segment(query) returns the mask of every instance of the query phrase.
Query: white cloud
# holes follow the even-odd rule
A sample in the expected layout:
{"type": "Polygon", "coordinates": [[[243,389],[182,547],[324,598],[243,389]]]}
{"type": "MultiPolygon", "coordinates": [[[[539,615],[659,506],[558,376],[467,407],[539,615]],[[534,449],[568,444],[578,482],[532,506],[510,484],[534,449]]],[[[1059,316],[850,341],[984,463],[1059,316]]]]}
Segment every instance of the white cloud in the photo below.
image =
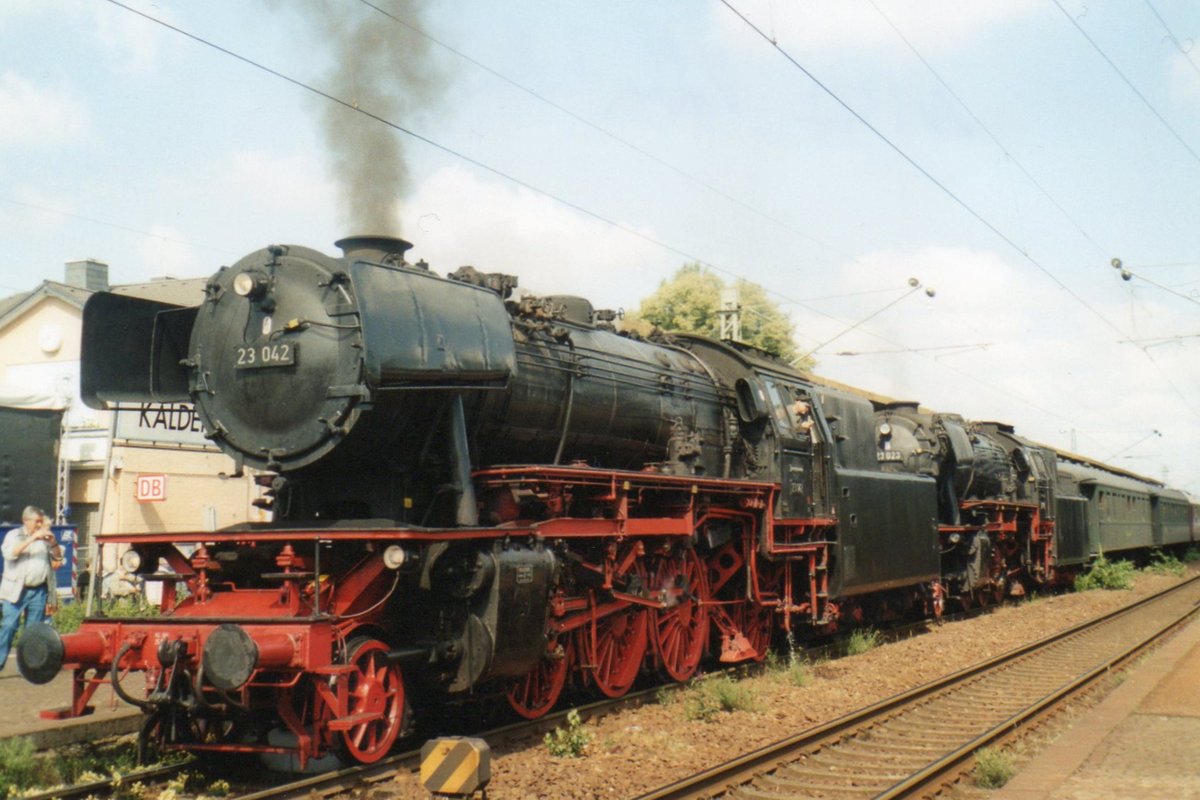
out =
{"type": "Polygon", "coordinates": [[[502,272],[518,275],[521,287],[538,294],[574,294],[590,299],[597,308],[631,307],[655,289],[684,260],[629,233],[581,215],[531,191],[480,179],[463,168],[449,167],[434,173],[404,205],[402,231],[416,245],[412,257],[423,257],[443,274],[467,263],[484,272],[502,272]]]}
{"type": "Polygon", "coordinates": [[[1177,102],[1193,110],[1200,99],[1200,68],[1196,65],[1200,64],[1200,49],[1194,47],[1186,54],[1176,51],[1171,58],[1169,70],[1169,83],[1177,102]]]}
{"type": "MultiPolygon", "coordinates": [[[[938,290],[934,300],[915,293],[863,326],[888,341],[855,330],[820,352],[819,373],[840,381],[977,420],[996,420],[1014,424],[1020,434],[1062,448],[1070,448],[1073,436],[1081,453],[1102,460],[1159,429],[1164,438],[1151,437],[1117,458],[1117,466],[1161,479],[1165,467],[1172,483],[1200,492],[1200,464],[1190,454],[1200,452],[1200,426],[1195,409],[1200,403],[1200,376],[1191,366],[1197,345],[1183,343],[1150,350],[1150,356],[1130,344],[1118,344],[1120,333],[1034,271],[991,252],[932,247],[913,252],[876,252],[843,269],[835,292],[901,285],[910,274],[938,290]],[[834,354],[984,343],[989,346],[960,351],[936,350],[841,357],[834,354]]],[[[1132,306],[1140,335],[1169,335],[1194,329],[1194,314],[1164,294],[1128,287],[1101,299],[1087,298],[1097,312],[1125,331],[1130,327],[1132,306]]],[[[838,310],[846,324],[804,318],[811,334],[825,340],[903,293],[899,288],[893,295],[869,295],[838,310]]]]}
{"type": "Polygon", "coordinates": [[[221,196],[233,199],[233,203],[247,202],[255,206],[269,207],[274,216],[284,217],[300,214],[327,213],[336,206],[337,194],[335,184],[324,175],[324,166],[308,155],[255,150],[236,152],[223,168],[221,196]]]}
{"type": "MultiPolygon", "coordinates": [[[[37,25],[64,32],[64,40],[71,36],[64,30],[71,25],[99,44],[110,61],[120,71],[132,73],[150,73],[157,68],[163,51],[164,29],[149,20],[118,6],[102,3],[83,4],[73,0],[4,0],[4,9],[0,16],[0,30],[10,27],[18,31],[22,26],[37,25]]],[[[141,5],[147,14],[171,23],[177,22],[175,12],[164,4],[135,0],[124,0],[133,7],[141,5]]]]}
{"type": "MultiPolygon", "coordinates": [[[[96,39],[119,70],[126,72],[144,74],[154,72],[158,66],[161,56],[164,30],[150,21],[116,6],[104,6],[95,9],[92,15],[96,39]]],[[[147,10],[153,16],[171,23],[173,15],[169,9],[159,4],[147,10]]]]}
{"type": "Polygon", "coordinates": [[[197,256],[196,249],[185,241],[184,235],[178,230],[164,226],[157,226],[151,229],[150,234],[139,247],[139,251],[145,265],[145,276],[151,279],[167,277],[184,277],[196,275],[206,270],[208,266],[201,263],[197,256]]]}
{"type": "MultiPolygon", "coordinates": [[[[816,50],[902,50],[907,48],[881,14],[885,14],[914,46],[928,56],[964,48],[990,28],[1023,16],[1036,4],[1030,0],[876,0],[879,12],[868,2],[829,2],[825,0],[809,0],[805,2],[775,2],[771,0],[734,0],[734,6],[755,25],[777,41],[784,49],[797,55],[816,50]]],[[[714,9],[719,26],[729,32],[751,33],[744,23],[724,7],[714,9]]],[[[756,37],[737,37],[762,47],[756,37]]]]}
{"type": "Polygon", "coordinates": [[[89,128],[87,106],[67,89],[40,85],[11,71],[6,71],[0,78],[0,120],[4,121],[0,128],[0,148],[30,147],[35,148],[79,140],[85,136],[89,128]]]}

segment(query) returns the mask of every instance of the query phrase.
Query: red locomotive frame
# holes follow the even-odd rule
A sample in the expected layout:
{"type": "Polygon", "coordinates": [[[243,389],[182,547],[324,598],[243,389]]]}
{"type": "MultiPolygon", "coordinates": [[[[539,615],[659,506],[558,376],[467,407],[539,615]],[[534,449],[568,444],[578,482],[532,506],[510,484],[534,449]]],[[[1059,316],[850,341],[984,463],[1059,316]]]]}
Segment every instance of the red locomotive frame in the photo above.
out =
{"type": "MultiPolygon", "coordinates": [[[[405,657],[375,636],[400,573],[391,579],[382,553],[387,546],[421,547],[445,541],[540,541],[570,556],[566,573],[592,576],[585,590],[573,593],[569,574],[557,583],[549,603],[545,656],[523,677],[507,683],[508,699],[520,714],[534,718],[551,709],[571,674],[607,696],[621,696],[647,668],[673,681],[690,679],[708,651],[724,662],[763,659],[776,627],[834,629],[843,616],[858,622],[865,614],[850,601],[834,602],[829,595],[834,518],[776,520],[772,512],[778,487],[769,483],[677,477],[655,473],[533,466],[486,469],[474,475],[482,502],[502,520],[497,526],[471,529],[256,530],[101,537],[101,544],[160,545],[170,571],[144,576],[164,583],[162,618],[86,620],[78,632],[62,637],[61,664],[74,669],[72,705],[43,715],[57,717],[86,715],[97,687],[111,682],[124,699],[150,710],[143,739],[154,742],[161,727],[172,723],[170,705],[154,706],[142,698],[176,692],[214,713],[189,713],[190,735],[185,743],[158,742],[190,750],[294,753],[301,763],[335,749],[360,762],[381,759],[403,730],[406,699],[401,665],[405,657]],[[278,572],[261,576],[275,587],[248,589],[222,582],[222,564],[210,557],[210,548],[231,544],[252,548],[281,546],[275,559],[278,572]],[[204,652],[212,636],[250,638],[255,656],[243,684],[226,690],[204,683],[204,652]],[[241,742],[224,714],[230,708],[275,713],[294,738],[294,746],[241,742]],[[340,574],[324,574],[317,562],[321,542],[360,543],[373,553],[340,574]],[[520,520],[507,497],[535,494],[550,513],[543,521],[520,520]],[[715,547],[701,540],[708,525],[719,520],[732,535],[715,547]],[[145,690],[126,689],[128,672],[145,672],[145,690]],[[564,516],[582,503],[593,512],[587,517],[564,516]],[[174,546],[202,542],[188,558],[174,546]]],[[[1051,525],[1040,521],[1036,510],[1019,503],[975,503],[989,521],[983,526],[997,542],[994,581],[1006,567],[1003,555],[1027,537],[1047,575],[1051,525]]],[[[939,614],[945,590],[936,582],[928,587],[926,614],[939,614]]],[[[942,536],[979,528],[942,526],[942,536]]]]}

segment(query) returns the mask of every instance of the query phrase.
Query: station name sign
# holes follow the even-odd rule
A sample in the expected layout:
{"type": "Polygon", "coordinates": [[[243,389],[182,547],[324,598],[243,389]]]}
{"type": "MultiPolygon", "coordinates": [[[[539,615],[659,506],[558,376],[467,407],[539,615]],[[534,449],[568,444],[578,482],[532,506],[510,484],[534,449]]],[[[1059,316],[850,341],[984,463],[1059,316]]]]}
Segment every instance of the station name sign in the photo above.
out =
{"type": "Polygon", "coordinates": [[[176,403],[143,403],[117,412],[115,438],[130,441],[206,447],[212,447],[211,441],[205,437],[202,423],[193,405],[189,403],[180,402],[176,403]]]}

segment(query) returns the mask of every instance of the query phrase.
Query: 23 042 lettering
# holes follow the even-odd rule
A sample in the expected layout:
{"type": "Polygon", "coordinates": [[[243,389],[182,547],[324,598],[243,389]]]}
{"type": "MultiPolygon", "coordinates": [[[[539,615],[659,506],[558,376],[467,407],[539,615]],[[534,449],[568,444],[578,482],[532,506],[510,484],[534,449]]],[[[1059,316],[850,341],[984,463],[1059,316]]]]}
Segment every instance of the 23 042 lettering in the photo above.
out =
{"type": "Polygon", "coordinates": [[[235,367],[241,369],[283,366],[289,366],[295,364],[297,347],[294,343],[273,343],[268,344],[245,346],[239,346],[235,348],[235,367]]]}

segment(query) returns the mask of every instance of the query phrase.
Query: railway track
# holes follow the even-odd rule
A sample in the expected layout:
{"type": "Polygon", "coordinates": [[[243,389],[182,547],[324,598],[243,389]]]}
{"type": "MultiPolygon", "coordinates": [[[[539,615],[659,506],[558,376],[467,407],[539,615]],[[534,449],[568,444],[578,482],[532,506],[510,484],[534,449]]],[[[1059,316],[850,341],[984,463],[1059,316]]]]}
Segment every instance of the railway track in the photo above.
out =
{"type": "MultiPolygon", "coordinates": [[[[420,762],[420,747],[413,750],[394,754],[372,765],[356,765],[315,775],[301,777],[295,780],[236,793],[240,800],[279,800],[296,797],[311,798],[329,797],[406,773],[417,772],[420,762]]],[[[586,719],[594,719],[621,710],[656,701],[657,694],[663,687],[652,687],[615,699],[607,699],[549,714],[536,720],[523,720],[487,731],[471,734],[485,740],[493,747],[521,740],[535,739],[557,727],[564,727],[567,714],[573,709],[586,719]]],[[[205,769],[202,761],[189,760],[179,764],[148,768],[123,775],[118,782],[108,777],[92,782],[51,789],[41,793],[24,796],[24,800],[71,800],[112,795],[119,788],[139,781],[148,787],[163,786],[183,770],[205,769]]],[[[744,665],[714,675],[745,670],[744,665]]],[[[154,796],[154,792],[148,791],[146,796],[154,796]]]]}
{"type": "MultiPolygon", "coordinates": [[[[790,782],[782,792],[758,794],[749,779],[727,778],[723,784],[719,774],[729,768],[765,774],[771,770],[771,753],[791,742],[799,751],[825,751],[830,739],[852,737],[855,724],[869,736],[871,714],[895,716],[905,701],[915,703],[923,696],[931,696],[935,689],[976,676],[976,682],[985,679],[983,670],[1031,653],[1044,644],[1082,634],[1096,620],[904,694],[688,779],[642,796],[639,800],[655,798],[742,797],[758,798],[820,796],[876,796],[856,788],[863,778],[851,775],[858,762],[851,760],[833,767],[828,773],[853,784],[847,793],[832,791],[828,780],[814,781],[810,796],[796,790],[790,782]],[[738,794],[729,789],[738,784],[738,794]]],[[[394,754],[371,766],[353,766],[239,794],[243,800],[270,800],[293,797],[330,797],[419,769],[420,749],[394,754]]],[[[536,720],[518,722],[475,734],[494,747],[520,740],[535,740],[558,726],[564,726],[568,708],[536,720]]],[[[615,700],[603,700],[575,707],[588,720],[657,700],[663,686],[655,686],[615,700]]],[[[115,788],[111,779],[60,788],[29,796],[26,800],[59,800],[63,798],[100,797],[111,794],[115,788]]],[[[193,761],[182,764],[156,768],[123,776],[122,785],[138,780],[150,786],[165,782],[184,769],[194,769],[201,765],[193,761]]],[[[1106,621],[1141,608],[1167,594],[1190,587],[1200,598],[1200,578],[1102,618],[1106,621]]],[[[926,622],[899,626],[882,631],[885,640],[905,638],[926,622]]],[[[902,744],[897,755],[911,755],[928,752],[933,745],[918,742],[902,744]]],[[[755,672],[761,665],[750,664],[712,673],[708,677],[755,672]]],[[[835,658],[843,644],[834,640],[811,651],[835,658]]],[[[808,764],[808,773],[824,768],[818,760],[808,764]]],[[[966,618],[978,612],[964,612],[947,618],[966,618]]],[[[781,749],[776,762],[788,759],[781,749]]],[[[880,744],[865,738],[871,749],[880,744]]],[[[800,752],[799,760],[810,757],[800,752]]],[[[927,721],[925,731],[933,730],[927,721]]],[[[894,771],[884,775],[895,777],[894,771]]]]}
{"type": "MultiPolygon", "coordinates": [[[[373,765],[348,767],[342,770],[308,777],[240,796],[240,800],[282,800],[286,798],[307,798],[328,797],[351,791],[361,786],[389,779],[401,774],[418,772],[420,762],[420,749],[394,754],[373,765]]],[[[519,740],[538,739],[545,733],[562,726],[571,710],[579,711],[583,718],[592,720],[620,710],[658,701],[662,689],[681,688],[690,685],[691,681],[656,686],[628,694],[622,698],[602,700],[549,714],[537,720],[522,721],[476,735],[488,742],[491,747],[519,740]]],[[[753,663],[739,665],[706,674],[702,679],[755,674],[761,671],[763,665],[753,663]]],[[[903,638],[928,625],[927,619],[915,623],[892,626],[881,633],[885,641],[903,638]]],[[[844,645],[839,641],[831,641],[811,650],[813,657],[836,657],[844,645]]],[[[973,611],[945,617],[949,619],[965,618],[980,612],[973,611]]]]}
{"type": "Polygon", "coordinates": [[[1111,671],[1196,614],[1200,603],[1200,578],[1193,579],[1110,614],[968,668],[641,796],[638,800],[691,800],[701,798],[728,798],[732,800],[775,800],[779,798],[900,798],[929,793],[971,771],[976,750],[998,741],[1111,671]]]}

